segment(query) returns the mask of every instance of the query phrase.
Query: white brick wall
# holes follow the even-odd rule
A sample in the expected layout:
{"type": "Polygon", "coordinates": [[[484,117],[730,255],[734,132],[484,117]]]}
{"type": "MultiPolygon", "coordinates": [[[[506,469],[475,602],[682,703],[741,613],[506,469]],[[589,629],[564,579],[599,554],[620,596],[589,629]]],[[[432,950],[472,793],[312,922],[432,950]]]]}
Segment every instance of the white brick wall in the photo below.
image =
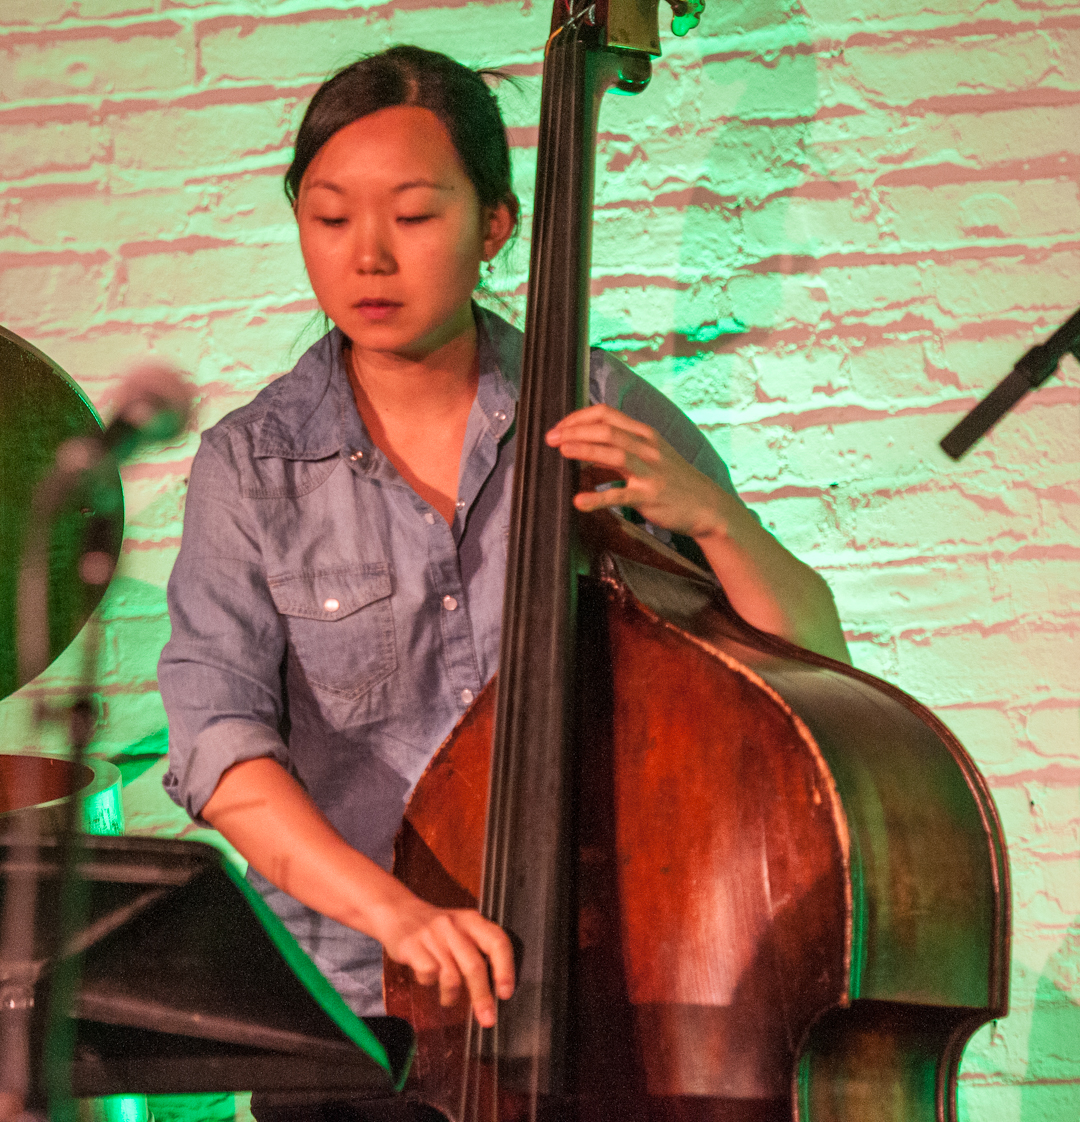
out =
{"type": "MultiPolygon", "coordinates": [[[[857,662],[926,700],[957,730],[990,779],[1005,823],[1015,875],[1013,1015],[980,1035],[965,1057],[961,1108],[968,1119],[1046,1121],[1080,1116],[1080,695],[1075,641],[1080,617],[1080,372],[1072,361],[958,466],[935,443],[1034,344],[1080,305],[1080,1],[713,0],[698,32],[666,46],[649,92],[604,104],[598,161],[593,333],[683,405],[727,457],[739,486],[781,537],[832,582],[857,662]]],[[[293,364],[314,309],[279,183],[300,109],[320,79],[358,52],[408,40],[512,71],[523,87],[501,93],[516,149],[515,177],[529,210],[540,58],[549,12],[515,3],[375,5],[285,0],[2,0],[0,25],[0,321],[55,357],[105,412],[124,363],[153,353],[187,365],[200,385],[199,426],[208,425],[293,364]]],[[[177,545],[193,435],[125,469],[128,526],[121,574],[106,600],[102,693],[109,707],[99,746],[112,753],[159,751],[164,720],[153,679],[156,653],[168,633],[162,592],[177,545]]],[[[134,828],[175,832],[183,823],[161,799],[153,767],[126,788],[134,828]]],[[[6,746],[50,739],[29,727],[27,695],[0,704],[6,746]]],[[[520,307],[528,245],[523,237],[497,275],[498,286],[520,307]]],[[[71,651],[35,689],[61,691],[77,665],[71,651]]]]}

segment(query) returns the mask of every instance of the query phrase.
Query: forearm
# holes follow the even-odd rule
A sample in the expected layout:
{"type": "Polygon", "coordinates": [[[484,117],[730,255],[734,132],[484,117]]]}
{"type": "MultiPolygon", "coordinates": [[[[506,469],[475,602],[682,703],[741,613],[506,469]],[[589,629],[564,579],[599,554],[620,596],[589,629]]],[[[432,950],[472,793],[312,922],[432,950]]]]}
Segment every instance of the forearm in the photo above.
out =
{"type": "Polygon", "coordinates": [[[832,658],[851,663],[831,591],[823,578],[785,549],[736,498],[721,491],[717,516],[711,528],[693,535],[736,611],[755,627],[832,658]]]}
{"type": "Polygon", "coordinates": [[[486,1028],[494,1025],[497,1015],[491,980],[501,998],[510,998],[514,989],[513,952],[508,938],[498,927],[471,910],[438,908],[419,899],[403,884],[345,842],[288,772],[275,759],[260,757],[240,762],[224,773],[201,815],[225,836],[263,876],[302,903],[380,941],[391,958],[410,967],[422,985],[438,984],[443,1005],[453,1004],[465,983],[477,1018],[486,1028]]]}
{"type": "Polygon", "coordinates": [[[360,852],[348,845],[321,813],[298,782],[278,762],[265,756],[238,763],[224,773],[201,816],[226,837],[259,873],[300,902],[384,943],[393,938],[390,930],[396,913],[412,895],[401,883],[360,852]]]}

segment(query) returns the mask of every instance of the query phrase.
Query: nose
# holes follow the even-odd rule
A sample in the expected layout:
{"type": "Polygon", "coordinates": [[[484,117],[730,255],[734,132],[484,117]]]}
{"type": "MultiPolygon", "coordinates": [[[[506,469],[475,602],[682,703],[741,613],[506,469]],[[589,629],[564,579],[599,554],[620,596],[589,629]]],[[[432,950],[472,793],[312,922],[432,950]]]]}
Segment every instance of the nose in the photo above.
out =
{"type": "Polygon", "coordinates": [[[357,235],[354,250],[354,261],[357,272],[366,275],[385,275],[395,271],[396,266],[386,226],[379,215],[371,215],[365,220],[357,224],[357,235]]]}

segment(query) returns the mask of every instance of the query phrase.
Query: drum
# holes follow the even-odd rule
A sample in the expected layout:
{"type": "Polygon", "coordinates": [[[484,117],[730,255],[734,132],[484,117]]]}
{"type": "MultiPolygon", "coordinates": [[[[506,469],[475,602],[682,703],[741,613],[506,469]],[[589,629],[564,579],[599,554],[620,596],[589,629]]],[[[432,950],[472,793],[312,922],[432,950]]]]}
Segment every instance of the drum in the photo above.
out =
{"type": "Polygon", "coordinates": [[[37,753],[0,753],[0,835],[10,833],[16,822],[31,814],[37,818],[37,837],[59,834],[68,800],[77,796],[81,801],[81,820],[83,832],[101,835],[122,835],[125,828],[121,796],[121,774],[116,766],[104,760],[89,757],[77,776],[74,763],[69,760],[37,753]]]}

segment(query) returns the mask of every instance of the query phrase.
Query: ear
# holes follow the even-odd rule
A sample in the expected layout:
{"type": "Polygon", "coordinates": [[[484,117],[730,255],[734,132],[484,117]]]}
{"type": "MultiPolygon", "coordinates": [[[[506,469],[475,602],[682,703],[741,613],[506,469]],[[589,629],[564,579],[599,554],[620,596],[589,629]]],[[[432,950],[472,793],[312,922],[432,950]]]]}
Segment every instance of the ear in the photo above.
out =
{"type": "Polygon", "coordinates": [[[482,259],[488,261],[495,257],[513,233],[517,225],[518,211],[518,201],[515,195],[511,200],[498,203],[494,206],[485,208],[484,215],[485,224],[482,259]]]}

